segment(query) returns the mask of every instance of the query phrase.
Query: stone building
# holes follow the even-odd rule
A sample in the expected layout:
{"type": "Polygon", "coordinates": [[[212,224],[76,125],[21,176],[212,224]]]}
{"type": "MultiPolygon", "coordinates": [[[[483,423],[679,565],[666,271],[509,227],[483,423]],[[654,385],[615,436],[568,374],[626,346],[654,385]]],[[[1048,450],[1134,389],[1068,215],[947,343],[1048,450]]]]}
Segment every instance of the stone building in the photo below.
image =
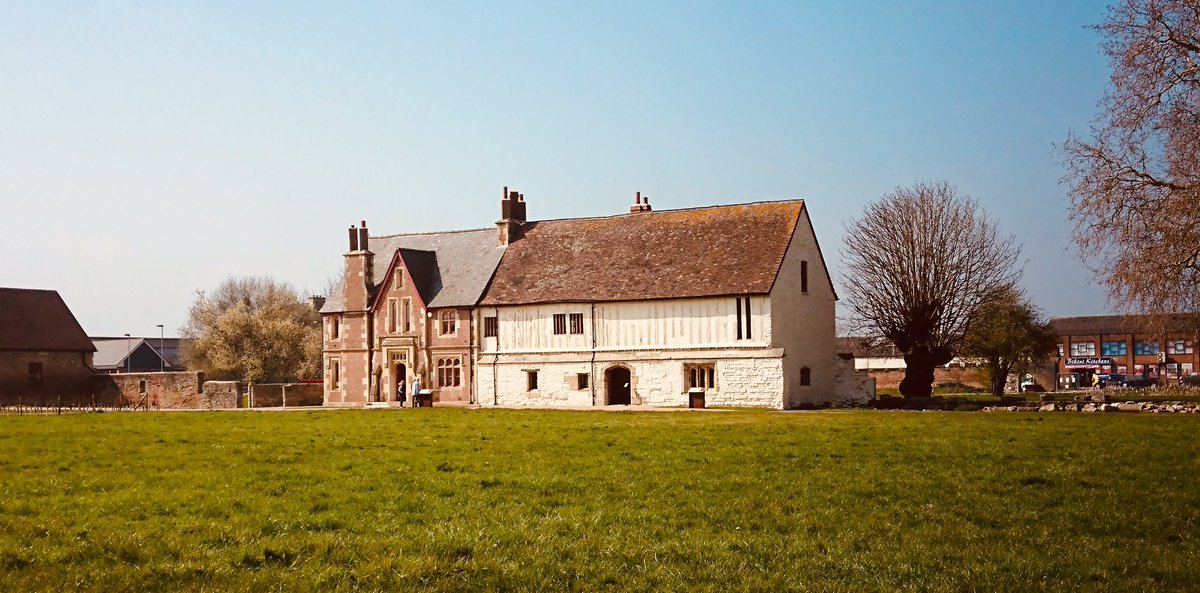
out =
{"type": "Polygon", "coordinates": [[[56,290],[0,288],[0,397],[5,401],[21,400],[30,401],[91,395],[92,359],[95,347],[56,290]]]}
{"type": "Polygon", "coordinates": [[[834,355],[834,306],[837,298],[803,201],[797,200],[655,212],[639,194],[628,215],[528,222],[524,197],[505,188],[496,229],[370,237],[365,228],[351,228],[344,279],[324,305],[326,404],[351,405],[393,400],[397,383],[416,372],[438,400],[492,405],[573,406],[636,404],[675,406],[692,404],[782,408],[870,398],[874,384],[834,355]]]}
{"type": "Polygon", "coordinates": [[[472,345],[479,334],[473,310],[504,251],[493,229],[370,237],[364,220],[361,226],[350,228],[348,250],[344,255],[344,276],[321,307],[324,329],[325,404],[332,406],[359,406],[374,402],[396,402],[398,387],[418,375],[424,388],[432,389],[435,401],[473,403],[474,350],[472,345]]]}

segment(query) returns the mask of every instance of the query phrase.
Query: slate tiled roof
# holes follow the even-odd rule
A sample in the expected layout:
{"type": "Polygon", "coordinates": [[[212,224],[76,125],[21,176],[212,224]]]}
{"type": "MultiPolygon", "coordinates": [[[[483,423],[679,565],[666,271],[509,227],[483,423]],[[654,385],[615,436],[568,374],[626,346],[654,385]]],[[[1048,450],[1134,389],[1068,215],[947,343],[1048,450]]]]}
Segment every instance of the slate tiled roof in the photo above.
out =
{"type": "Polygon", "coordinates": [[[541,221],[525,224],[522,237],[508,247],[480,304],[493,305],[563,302],[621,301],[769,293],[803,209],[803,201],[795,200],[629,214],[607,217],[541,221]]]}
{"type": "MultiPolygon", "coordinates": [[[[369,237],[368,247],[373,253],[373,277],[377,286],[385,280],[389,266],[397,250],[404,248],[406,261],[412,258],[416,275],[425,275],[420,269],[427,269],[427,281],[418,280],[418,290],[430,308],[472,306],[477,303],[505,249],[498,245],[496,228],[474,230],[369,237]],[[432,255],[425,256],[412,252],[425,252],[432,255]]],[[[321,314],[345,311],[344,285],[339,283],[331,292],[321,309],[321,314]]]]}
{"type": "Polygon", "coordinates": [[[12,288],[0,288],[0,350],[72,351],[91,352],[95,349],[90,340],[58,293],[53,290],[43,290],[12,288]]]}

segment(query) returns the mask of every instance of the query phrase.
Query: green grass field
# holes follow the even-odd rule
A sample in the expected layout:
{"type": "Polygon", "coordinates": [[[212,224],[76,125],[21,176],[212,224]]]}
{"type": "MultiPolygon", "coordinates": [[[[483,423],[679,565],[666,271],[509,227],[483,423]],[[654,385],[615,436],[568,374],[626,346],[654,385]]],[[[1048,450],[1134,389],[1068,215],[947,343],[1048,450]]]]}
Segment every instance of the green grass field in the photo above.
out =
{"type": "Polygon", "coordinates": [[[435,410],[90,414],[56,417],[0,417],[0,591],[572,591],[1194,591],[1200,588],[1200,417],[1167,415],[999,414],[852,412],[784,413],[753,412],[655,413],[435,410]]]}

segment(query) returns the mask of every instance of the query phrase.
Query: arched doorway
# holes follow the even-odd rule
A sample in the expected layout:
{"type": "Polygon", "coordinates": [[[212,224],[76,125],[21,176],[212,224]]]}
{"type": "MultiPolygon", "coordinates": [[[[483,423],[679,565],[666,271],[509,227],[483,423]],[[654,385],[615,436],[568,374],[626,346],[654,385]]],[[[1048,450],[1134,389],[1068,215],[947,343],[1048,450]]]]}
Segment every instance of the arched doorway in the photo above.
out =
{"type": "Polygon", "coordinates": [[[406,365],[403,363],[397,363],[394,368],[392,373],[393,379],[393,383],[390,400],[401,401],[399,394],[402,393],[406,395],[406,399],[411,399],[408,393],[408,387],[406,374],[406,365]]]}
{"type": "Polygon", "coordinates": [[[619,366],[609,368],[605,372],[606,394],[606,405],[629,405],[631,402],[631,372],[627,367],[619,366]]]}

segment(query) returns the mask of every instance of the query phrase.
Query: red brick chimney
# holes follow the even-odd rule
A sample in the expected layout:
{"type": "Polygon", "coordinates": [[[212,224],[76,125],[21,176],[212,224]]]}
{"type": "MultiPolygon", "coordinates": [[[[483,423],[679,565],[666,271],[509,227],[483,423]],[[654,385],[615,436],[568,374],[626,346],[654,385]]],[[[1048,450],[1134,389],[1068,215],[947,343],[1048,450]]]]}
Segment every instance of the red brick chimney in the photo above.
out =
{"type": "Polygon", "coordinates": [[[651,211],[651,205],[650,207],[648,196],[644,198],[641,195],[640,191],[637,191],[635,199],[635,204],[629,208],[631,213],[647,212],[651,211]]]}
{"type": "Polygon", "coordinates": [[[498,243],[502,246],[507,246],[520,239],[522,231],[522,227],[527,220],[526,205],[523,194],[513,191],[509,191],[508,187],[504,187],[502,194],[501,211],[501,219],[497,221],[498,233],[498,243]]]}
{"type": "Polygon", "coordinates": [[[346,311],[365,311],[369,306],[369,298],[370,292],[373,287],[373,254],[369,249],[369,237],[366,221],[362,220],[359,228],[351,226],[349,230],[349,245],[350,249],[344,256],[345,261],[344,276],[346,311]]]}

